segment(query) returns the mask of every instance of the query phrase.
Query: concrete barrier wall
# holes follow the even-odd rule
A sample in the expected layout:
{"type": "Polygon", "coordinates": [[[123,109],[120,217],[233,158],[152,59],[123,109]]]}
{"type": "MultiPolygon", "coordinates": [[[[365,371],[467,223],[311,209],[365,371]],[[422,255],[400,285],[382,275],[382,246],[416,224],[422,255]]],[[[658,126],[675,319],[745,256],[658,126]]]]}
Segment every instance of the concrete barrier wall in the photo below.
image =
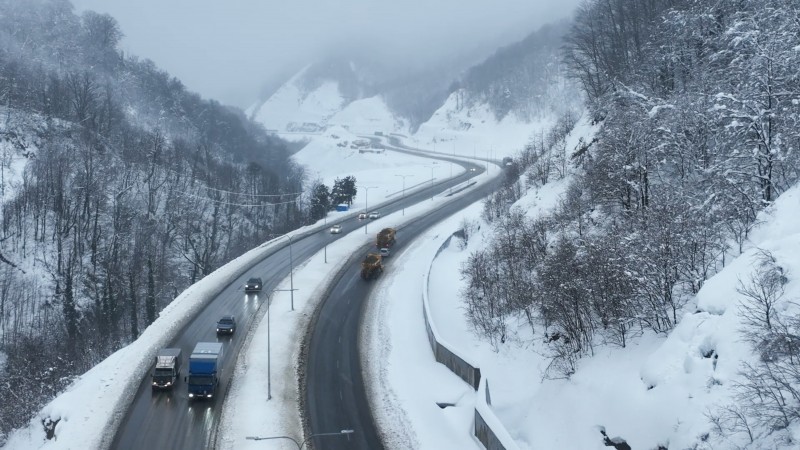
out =
{"type": "MultiPolygon", "coordinates": [[[[466,356],[460,354],[443,340],[437,331],[429,312],[429,298],[428,293],[430,268],[434,262],[432,260],[428,272],[424,275],[423,284],[423,314],[429,342],[436,361],[444,365],[476,390],[478,395],[475,409],[474,432],[477,439],[489,450],[516,450],[518,447],[507,431],[491,409],[491,402],[487,380],[481,377],[480,368],[466,356]]],[[[453,236],[461,232],[459,231],[449,237],[437,250],[434,260],[444,248],[448,246],[453,236]]]]}
{"type": "MultiPolygon", "coordinates": [[[[438,339],[428,313],[427,303],[423,309],[423,311],[428,338],[433,352],[435,356],[436,361],[444,365],[468,384],[477,390],[481,379],[480,369],[474,366],[452,351],[438,339]]],[[[423,296],[427,299],[427,294],[423,296]]]]}
{"type": "Polygon", "coordinates": [[[495,414],[491,407],[491,401],[489,390],[488,380],[484,378],[481,382],[477,394],[475,412],[474,433],[476,437],[484,446],[488,450],[518,450],[518,446],[505,428],[500,420],[495,414]]]}

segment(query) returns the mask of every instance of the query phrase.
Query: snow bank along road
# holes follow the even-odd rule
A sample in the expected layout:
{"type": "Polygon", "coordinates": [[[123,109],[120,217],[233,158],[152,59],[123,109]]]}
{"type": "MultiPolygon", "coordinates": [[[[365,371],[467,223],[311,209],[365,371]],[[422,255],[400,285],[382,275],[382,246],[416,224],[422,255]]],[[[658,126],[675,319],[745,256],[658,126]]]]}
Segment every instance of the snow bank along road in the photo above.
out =
{"type": "MultiPolygon", "coordinates": [[[[187,359],[197,341],[223,342],[225,349],[219,393],[213,399],[189,402],[185,383],[182,379],[171,392],[151,392],[149,375],[143,379],[111,446],[122,449],[146,448],[183,449],[209,448],[214,441],[225,393],[230,385],[235,362],[247,332],[261,303],[267,300],[266,295],[290,272],[290,249],[288,244],[257,263],[238,279],[221,289],[218,295],[177,336],[169,346],[181,348],[187,359]],[[239,328],[233,336],[217,338],[215,328],[216,321],[224,314],[236,315],[239,328]],[[264,281],[263,294],[245,295],[241,287],[249,276],[260,276],[264,281]]],[[[368,444],[380,442],[369,415],[361,417],[368,408],[362,384],[349,384],[342,389],[355,399],[346,406],[339,400],[331,403],[315,393],[318,386],[325,386],[325,380],[341,380],[338,369],[321,365],[307,376],[309,401],[313,395],[314,406],[305,411],[307,417],[319,413],[332,414],[342,418],[362,418],[348,421],[350,426],[359,430],[360,446],[354,447],[353,441],[348,442],[348,448],[377,448],[368,444]]],[[[358,324],[347,317],[359,317],[361,301],[355,302],[350,306],[339,306],[329,310],[325,306],[342,303],[335,301],[324,301],[319,315],[332,318],[331,322],[341,325],[349,324],[352,329],[341,332],[354,338],[347,357],[355,359],[355,365],[347,368],[358,370],[356,337],[358,324]]],[[[378,207],[387,214],[430,197],[481,173],[481,167],[464,162],[464,166],[477,168],[474,172],[468,170],[460,176],[378,207]]],[[[342,236],[319,231],[294,239],[291,249],[293,260],[297,264],[313,255],[325,245],[342,236]]],[[[342,352],[341,348],[318,350],[313,348],[320,340],[312,338],[312,347],[309,351],[309,361],[317,361],[314,356],[319,351],[342,352]]],[[[309,418],[310,431],[315,434],[317,426],[324,426],[329,431],[328,423],[309,418]]],[[[442,211],[430,215],[440,219],[446,216],[445,210],[453,212],[459,208],[442,207],[442,211]]],[[[345,220],[345,229],[357,229],[357,218],[345,220]]]]}

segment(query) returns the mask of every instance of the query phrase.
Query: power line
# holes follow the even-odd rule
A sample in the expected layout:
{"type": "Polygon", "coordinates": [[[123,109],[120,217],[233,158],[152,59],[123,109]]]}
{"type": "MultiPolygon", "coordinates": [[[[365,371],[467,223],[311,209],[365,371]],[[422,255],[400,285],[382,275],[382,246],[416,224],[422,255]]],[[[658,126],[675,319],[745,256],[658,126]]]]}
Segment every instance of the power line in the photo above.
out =
{"type": "MultiPolygon", "coordinates": [[[[230,194],[255,197],[258,198],[264,197],[268,198],[275,197],[280,197],[290,195],[302,195],[302,193],[295,193],[273,194],[255,194],[240,192],[231,191],[209,187],[204,185],[203,188],[212,191],[230,194]]],[[[201,180],[194,179],[193,182],[197,183],[201,180]]]]}
{"type": "Polygon", "coordinates": [[[210,198],[205,196],[201,196],[189,193],[182,192],[178,192],[178,195],[188,197],[194,198],[228,206],[249,207],[256,207],[275,206],[286,205],[296,203],[296,199],[291,201],[269,203],[249,204],[245,204],[229,202],[222,200],[218,200],[210,198]]]}
{"type": "MultiPolygon", "coordinates": [[[[302,195],[302,192],[298,193],[269,194],[256,194],[241,192],[231,191],[210,187],[204,184],[202,184],[202,180],[195,178],[190,178],[192,183],[200,184],[201,188],[211,191],[229,194],[248,196],[256,198],[267,198],[287,196],[293,195],[296,196],[302,195]]],[[[183,173],[179,173],[172,169],[166,167],[162,169],[166,172],[170,172],[178,176],[185,176],[189,179],[188,174],[183,173]]]]}

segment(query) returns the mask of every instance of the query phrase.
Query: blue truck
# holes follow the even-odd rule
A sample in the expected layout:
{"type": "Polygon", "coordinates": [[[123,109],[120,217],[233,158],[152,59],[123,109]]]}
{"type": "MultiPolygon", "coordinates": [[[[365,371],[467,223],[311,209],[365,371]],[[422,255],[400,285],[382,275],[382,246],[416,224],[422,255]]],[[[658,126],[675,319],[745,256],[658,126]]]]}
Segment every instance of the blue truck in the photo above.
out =
{"type": "Polygon", "coordinates": [[[190,399],[201,398],[211,398],[215,395],[222,369],[223,353],[223,348],[222,343],[202,342],[198,342],[195,347],[189,358],[189,367],[187,384],[188,388],[188,396],[190,399]]]}

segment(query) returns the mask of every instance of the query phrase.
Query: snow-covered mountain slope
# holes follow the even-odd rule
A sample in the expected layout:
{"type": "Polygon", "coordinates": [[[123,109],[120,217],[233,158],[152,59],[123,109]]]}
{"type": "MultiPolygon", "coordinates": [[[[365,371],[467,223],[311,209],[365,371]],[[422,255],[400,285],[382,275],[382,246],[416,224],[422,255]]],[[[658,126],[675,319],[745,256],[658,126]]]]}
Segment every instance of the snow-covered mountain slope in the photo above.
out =
{"type": "Polygon", "coordinates": [[[397,132],[402,132],[408,129],[407,121],[393,114],[380,96],[376,96],[368,98],[361,99],[350,103],[330,119],[330,125],[338,125],[347,129],[352,133],[361,134],[372,134],[377,131],[382,133],[397,132]]]}
{"type": "Polygon", "coordinates": [[[289,139],[297,138],[304,139],[323,134],[329,128],[333,126],[343,127],[357,134],[372,134],[376,131],[390,132],[407,130],[408,126],[406,121],[394,115],[380,96],[376,96],[358,99],[347,99],[337,81],[328,79],[317,82],[315,87],[308,89],[304,70],[297,74],[280,88],[262,104],[251,107],[247,113],[267,129],[289,139]]]}
{"type": "Polygon", "coordinates": [[[453,92],[436,112],[411,135],[409,121],[393,113],[380,95],[349,101],[342,95],[336,81],[324,81],[311,91],[304,91],[301,72],[290,80],[261,105],[254,105],[248,112],[255,120],[282,137],[297,140],[345,134],[334,130],[335,126],[354,135],[374,135],[377,131],[384,134],[395,133],[410,137],[406,143],[421,148],[446,153],[454,153],[464,156],[499,159],[517,152],[531,139],[531,130],[547,129],[551,124],[553,116],[547,116],[532,122],[518,117],[513,112],[498,120],[488,104],[475,102],[470,106],[465,105],[463,91],[453,92]]]}
{"type": "Polygon", "coordinates": [[[256,122],[263,124],[266,129],[273,130],[278,133],[319,133],[325,129],[330,118],[342,109],[345,104],[345,100],[339,91],[337,83],[332,81],[327,81],[311,91],[306,91],[302,86],[302,79],[305,69],[288,81],[263,103],[250,108],[247,112],[256,122]]]}
{"type": "Polygon", "coordinates": [[[451,94],[446,101],[433,115],[430,119],[419,127],[409,141],[418,147],[431,149],[441,152],[496,159],[510,155],[521,149],[530,139],[532,130],[548,129],[553,120],[550,115],[531,122],[518,118],[513,112],[498,120],[487,103],[477,103],[467,107],[463,102],[464,92],[459,90],[451,94]]]}
{"type": "Polygon", "coordinates": [[[69,127],[58,120],[48,121],[39,115],[23,113],[13,108],[0,107],[0,115],[3,119],[0,123],[0,204],[11,200],[16,193],[27,163],[38,153],[42,136],[46,134],[62,133],[66,134],[69,127]]]}

